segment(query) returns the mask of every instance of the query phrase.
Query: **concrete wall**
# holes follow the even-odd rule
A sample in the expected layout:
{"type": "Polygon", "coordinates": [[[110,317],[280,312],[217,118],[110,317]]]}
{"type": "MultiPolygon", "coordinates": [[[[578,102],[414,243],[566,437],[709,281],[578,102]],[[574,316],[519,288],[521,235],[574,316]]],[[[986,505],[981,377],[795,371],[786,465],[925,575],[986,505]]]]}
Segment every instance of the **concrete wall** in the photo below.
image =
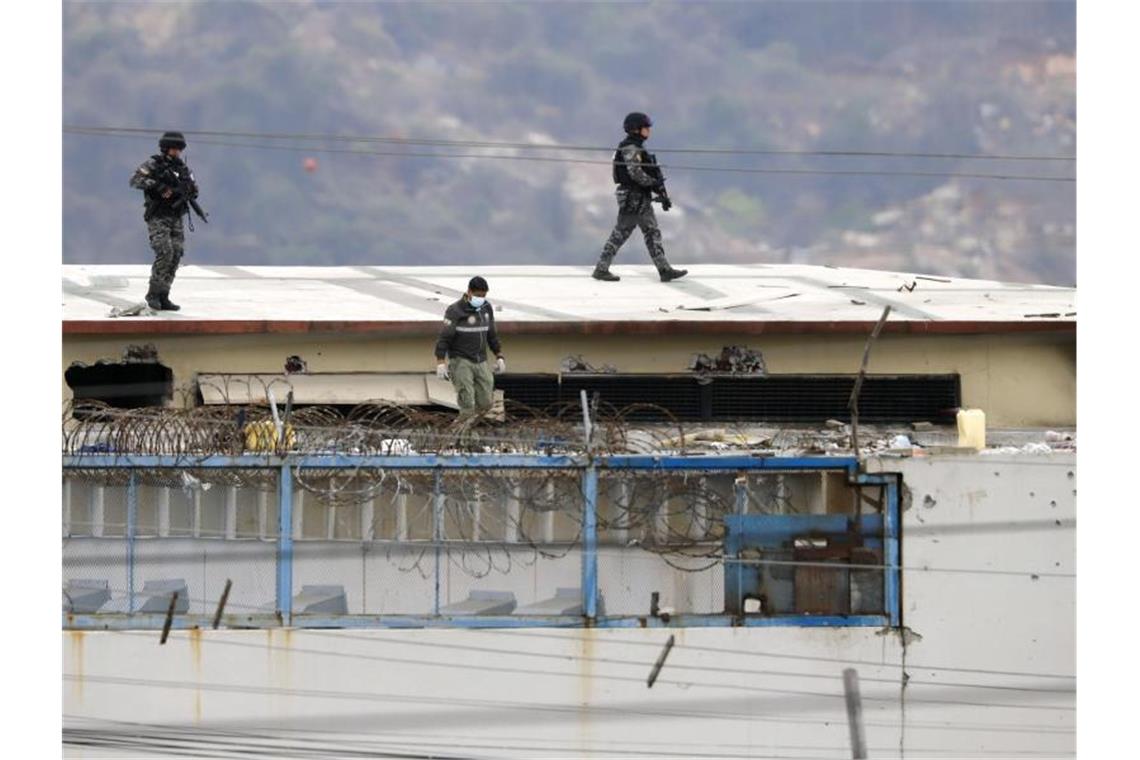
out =
{"type": "MultiPolygon", "coordinates": [[[[879,337],[868,370],[873,373],[960,373],[964,406],[984,408],[989,424],[998,427],[1068,427],[1076,424],[1076,348],[1073,334],[1029,333],[990,335],[905,335],[889,333],[879,337]]],[[[154,342],[162,361],[173,368],[176,387],[187,386],[197,372],[281,372],[287,355],[302,355],[312,372],[379,371],[431,371],[434,366],[432,338],[383,338],[360,336],[257,335],[253,336],[129,336],[113,339],[73,336],[65,337],[62,368],[77,360],[90,363],[98,359],[119,359],[126,344],[154,342]]],[[[557,372],[563,356],[580,354],[597,366],[609,363],[624,372],[684,372],[693,353],[717,354],[724,345],[739,344],[762,350],[770,373],[855,373],[861,364],[864,336],[825,335],[615,336],[504,336],[503,344],[511,372],[557,372]]],[[[65,400],[71,396],[60,375],[65,400]]]]}
{"type": "MultiPolygon", "coordinates": [[[[840,674],[845,666],[859,669],[871,757],[1069,757],[1075,753],[1075,614],[1074,574],[1075,462],[1070,454],[874,460],[867,469],[901,473],[906,490],[902,532],[904,630],[891,632],[865,628],[554,630],[178,631],[160,648],[157,632],[63,632],[65,728],[115,721],[173,725],[190,732],[199,750],[231,730],[226,741],[255,741],[301,746],[392,752],[403,748],[469,757],[682,756],[824,758],[850,757],[840,674]],[[649,690],[644,681],[669,632],[677,641],[656,685],[649,690]]],[[[108,757],[97,750],[70,747],[68,757],[108,757]]]]}

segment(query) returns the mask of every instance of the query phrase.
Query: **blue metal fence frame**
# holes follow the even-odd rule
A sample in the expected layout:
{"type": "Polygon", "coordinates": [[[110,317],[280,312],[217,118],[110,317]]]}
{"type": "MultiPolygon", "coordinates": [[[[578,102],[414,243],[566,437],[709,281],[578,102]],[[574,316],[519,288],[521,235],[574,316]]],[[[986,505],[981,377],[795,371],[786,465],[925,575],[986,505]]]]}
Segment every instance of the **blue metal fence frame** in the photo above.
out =
{"type": "MultiPolygon", "coordinates": [[[[278,456],[256,455],[221,456],[85,454],[63,457],[63,469],[216,468],[273,469],[279,473],[276,602],[276,615],[230,615],[225,618],[230,625],[262,626],[279,623],[296,627],[467,627],[706,627],[710,626],[793,627],[897,626],[901,625],[899,519],[899,477],[894,474],[871,474],[860,472],[858,460],[852,457],[794,457],[623,455],[592,456],[488,455],[362,456],[330,455],[278,456]],[[609,471],[671,472],[692,471],[744,473],[762,471],[781,472],[844,471],[850,483],[883,488],[884,608],[884,615],[796,615],[772,617],[676,614],[667,621],[649,617],[598,617],[598,564],[597,499],[599,474],[609,471]],[[582,616],[493,617],[489,616],[440,617],[441,479],[444,471],[539,469],[575,469],[582,470],[584,503],[582,522],[582,616]],[[353,615],[332,617],[293,614],[293,472],[298,469],[338,469],[342,468],[434,470],[433,510],[436,562],[435,595],[432,616],[353,615]]],[[[164,622],[163,615],[95,615],[64,615],[64,627],[76,629],[160,629],[164,622]]],[[[134,536],[137,526],[137,478],[131,472],[127,488],[128,513],[127,548],[129,612],[134,613],[134,536]]],[[[172,622],[175,628],[200,627],[199,616],[181,615],[172,622]]],[[[747,497],[745,484],[736,482],[736,514],[743,514],[747,497]]],[[[739,584],[740,564],[733,571],[739,584]]]]}

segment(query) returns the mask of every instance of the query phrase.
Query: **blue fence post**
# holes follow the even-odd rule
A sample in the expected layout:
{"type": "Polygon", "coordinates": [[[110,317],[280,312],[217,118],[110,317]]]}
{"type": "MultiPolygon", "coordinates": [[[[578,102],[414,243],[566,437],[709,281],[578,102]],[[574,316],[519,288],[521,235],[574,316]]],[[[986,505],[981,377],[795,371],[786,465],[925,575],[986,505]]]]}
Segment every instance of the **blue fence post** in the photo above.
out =
{"type": "Polygon", "coordinates": [[[886,571],[884,580],[885,586],[884,590],[886,609],[892,627],[898,627],[901,621],[900,577],[899,558],[899,482],[895,479],[890,479],[885,483],[887,507],[885,511],[883,528],[886,571]]]}
{"type": "Polygon", "coordinates": [[[440,615],[441,557],[443,530],[443,510],[444,498],[442,492],[442,474],[438,468],[434,473],[432,497],[432,514],[434,553],[434,588],[433,615],[440,615]]]}
{"type": "Polygon", "coordinates": [[[293,572],[294,553],[293,540],[293,479],[291,465],[285,464],[279,470],[278,536],[277,559],[276,602],[277,611],[285,625],[292,624],[293,572]]]}
{"type": "Polygon", "coordinates": [[[585,470],[583,476],[584,509],[582,530],[583,546],[581,575],[582,581],[583,609],[585,617],[592,623],[597,617],[598,600],[597,511],[598,471],[592,462],[585,470]]]}
{"type": "Polygon", "coordinates": [[[138,498],[137,479],[135,471],[131,470],[128,477],[126,496],[127,504],[126,547],[128,613],[134,614],[135,609],[135,536],[137,531],[138,498]]]}
{"type": "MultiPolygon", "coordinates": [[[[746,473],[742,473],[734,480],[735,514],[741,516],[746,515],[748,494],[747,483],[747,477],[746,473]]],[[[742,618],[744,614],[743,595],[743,564],[739,547],[735,553],[736,562],[734,571],[736,580],[736,611],[742,618]]]]}

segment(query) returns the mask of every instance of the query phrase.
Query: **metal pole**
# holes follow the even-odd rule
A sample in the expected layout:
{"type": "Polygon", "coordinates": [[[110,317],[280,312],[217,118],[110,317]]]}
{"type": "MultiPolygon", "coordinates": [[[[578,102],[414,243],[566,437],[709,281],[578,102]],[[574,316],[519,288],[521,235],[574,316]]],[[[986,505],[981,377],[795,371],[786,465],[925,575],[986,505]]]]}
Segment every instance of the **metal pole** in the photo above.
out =
{"type": "Polygon", "coordinates": [[[133,614],[135,610],[135,534],[137,530],[138,495],[136,473],[131,469],[128,479],[126,496],[127,500],[127,518],[126,533],[127,555],[128,612],[133,614]]]}
{"type": "Polygon", "coordinates": [[[212,629],[218,629],[232,586],[232,579],[227,579],[222,595],[220,598],[213,620],[212,629]]]}
{"type": "MultiPolygon", "coordinates": [[[[747,508],[748,491],[747,486],[747,476],[742,474],[737,477],[734,482],[735,510],[736,515],[745,515],[747,508]]],[[[736,604],[737,614],[743,617],[745,612],[743,601],[743,578],[744,562],[737,562],[735,567],[737,599],[736,604]]],[[[741,559],[741,553],[739,549],[736,553],[736,559],[741,559]]],[[[759,572],[763,572],[763,568],[758,568],[759,572]]]]}
{"type": "Polygon", "coordinates": [[[658,657],[653,667],[647,680],[647,687],[652,688],[674,644],[675,639],[674,635],[670,635],[658,657]]]}
{"type": "Polygon", "coordinates": [[[886,305],[879,319],[868,338],[866,342],[862,361],[848,404],[851,416],[851,444],[853,453],[857,458],[859,454],[858,441],[858,402],[870,355],[872,345],[878,337],[891,312],[891,305],[886,305]]]}
{"type": "Polygon", "coordinates": [[[294,555],[293,538],[293,482],[291,465],[286,464],[281,467],[279,473],[279,484],[277,570],[277,597],[276,602],[277,610],[284,624],[289,625],[292,621],[292,588],[294,555]]]}
{"type": "Polygon", "coordinates": [[[592,430],[592,425],[589,413],[589,407],[586,389],[580,390],[580,402],[582,407],[585,441],[587,453],[591,450],[592,430]]]}
{"type": "Polygon", "coordinates": [[[164,645],[167,640],[172,624],[179,593],[175,590],[172,594],[164,622],[160,639],[160,645],[164,645]]]}
{"type": "Polygon", "coordinates": [[[865,760],[867,756],[866,742],[862,717],[862,708],[857,671],[851,668],[843,670],[844,687],[849,726],[852,755],[853,760],[865,760]]]}
{"type": "Polygon", "coordinates": [[[598,565],[597,550],[598,539],[597,534],[597,495],[598,475],[596,467],[591,463],[584,472],[584,504],[582,533],[583,537],[582,578],[583,610],[588,621],[593,622],[597,616],[598,588],[597,569],[598,565]]]}
{"type": "Polygon", "coordinates": [[[433,532],[434,554],[434,591],[433,614],[438,616],[440,612],[441,555],[441,544],[443,532],[443,496],[441,488],[441,472],[437,469],[434,475],[433,488],[433,532]]]}
{"type": "Polygon", "coordinates": [[[65,476],[62,481],[63,526],[63,536],[68,537],[71,533],[71,498],[72,484],[71,479],[65,476]]]}
{"type": "Polygon", "coordinates": [[[884,512],[884,531],[883,542],[885,554],[884,591],[884,600],[891,627],[901,626],[901,604],[899,568],[899,490],[897,481],[885,484],[886,498],[886,508],[884,512]]]}

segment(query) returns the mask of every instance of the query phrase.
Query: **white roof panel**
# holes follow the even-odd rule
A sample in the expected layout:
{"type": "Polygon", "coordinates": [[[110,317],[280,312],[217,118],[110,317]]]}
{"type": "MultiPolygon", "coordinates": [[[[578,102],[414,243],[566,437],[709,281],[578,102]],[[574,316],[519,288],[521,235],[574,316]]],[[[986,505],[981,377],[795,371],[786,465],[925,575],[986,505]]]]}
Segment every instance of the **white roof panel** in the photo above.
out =
{"type": "Polygon", "coordinates": [[[505,323],[705,322],[726,323],[874,323],[885,305],[892,305],[892,322],[1075,322],[1075,288],[944,278],[917,274],[803,265],[704,265],[691,265],[688,277],[664,285],[651,266],[614,266],[622,282],[605,284],[589,277],[591,266],[364,267],[296,267],[186,266],[180,270],[171,296],[183,309],[150,317],[109,317],[112,308],[141,304],[151,268],[143,265],[68,265],[63,267],[63,320],[74,331],[99,331],[99,322],[108,322],[107,331],[122,331],[121,323],[184,323],[189,332],[211,332],[211,323],[304,322],[438,324],[447,305],[458,298],[472,274],[487,278],[498,321],[505,323]]]}

